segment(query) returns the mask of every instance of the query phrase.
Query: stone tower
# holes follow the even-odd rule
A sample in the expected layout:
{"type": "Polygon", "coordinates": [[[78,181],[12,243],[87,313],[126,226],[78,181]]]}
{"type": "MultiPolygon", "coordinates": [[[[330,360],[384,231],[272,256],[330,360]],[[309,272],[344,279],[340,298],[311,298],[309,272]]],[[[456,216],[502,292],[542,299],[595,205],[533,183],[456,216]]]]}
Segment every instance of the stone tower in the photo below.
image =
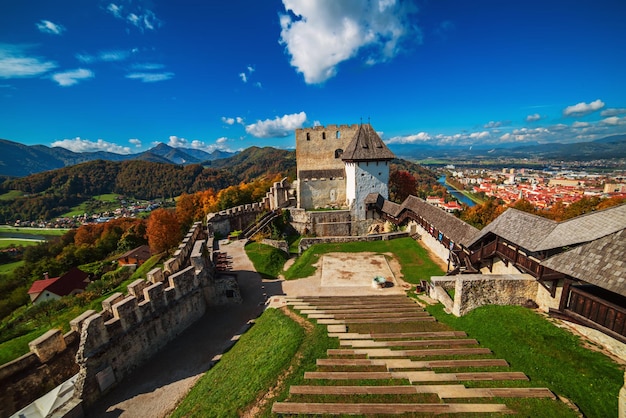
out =
{"type": "Polygon", "coordinates": [[[342,159],[345,165],[346,179],[346,199],[354,220],[364,220],[366,216],[365,198],[370,194],[379,194],[388,200],[389,164],[395,157],[370,124],[361,124],[353,138],[343,152],[342,159]]]}

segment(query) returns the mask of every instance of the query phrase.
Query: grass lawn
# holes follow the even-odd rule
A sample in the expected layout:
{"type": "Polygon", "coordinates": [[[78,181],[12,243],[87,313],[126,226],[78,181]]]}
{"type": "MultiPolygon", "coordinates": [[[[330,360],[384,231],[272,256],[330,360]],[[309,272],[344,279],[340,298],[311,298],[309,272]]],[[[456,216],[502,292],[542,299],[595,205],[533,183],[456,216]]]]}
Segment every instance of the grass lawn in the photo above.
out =
{"type": "Polygon", "coordinates": [[[41,240],[28,239],[10,238],[0,238],[0,249],[11,248],[17,246],[21,246],[25,247],[32,246],[39,244],[41,240]]]}
{"type": "Polygon", "coordinates": [[[21,191],[17,190],[11,190],[8,192],[0,195],[0,200],[13,200],[24,195],[25,194],[21,191]]]}
{"type": "Polygon", "coordinates": [[[256,270],[263,278],[274,279],[282,272],[283,266],[288,257],[285,253],[275,247],[255,242],[250,242],[245,247],[245,251],[252,262],[256,270]]]}
{"type": "Polygon", "coordinates": [[[16,227],[4,225],[0,225],[0,234],[5,233],[18,233],[23,235],[48,236],[61,236],[70,230],[69,229],[53,228],[45,228],[23,227],[16,227]]]}
{"type": "Polygon", "coordinates": [[[16,268],[22,266],[25,262],[22,260],[18,261],[12,263],[0,264],[0,274],[5,274],[10,273],[16,268]]]}
{"type": "Polygon", "coordinates": [[[516,306],[499,306],[493,305],[478,308],[459,318],[444,313],[442,304],[437,304],[426,309],[441,322],[466,332],[470,338],[476,338],[482,346],[489,347],[497,356],[505,359],[510,363],[512,370],[521,371],[528,375],[534,386],[546,386],[558,395],[563,396],[575,403],[587,417],[610,417],[617,416],[617,395],[623,384],[623,371],[621,367],[603,354],[583,348],[579,338],[566,330],[556,327],[551,321],[531,310],[516,306]]]}
{"type": "Polygon", "coordinates": [[[399,261],[402,267],[401,271],[406,282],[416,284],[423,280],[429,280],[431,276],[442,276],[444,272],[430,257],[427,251],[416,241],[409,237],[385,241],[318,244],[306,250],[284,274],[286,279],[294,279],[307,277],[313,275],[316,268],[312,266],[319,260],[321,255],[332,252],[360,252],[393,253],[399,261]]]}
{"type": "MultiPolygon", "coordinates": [[[[295,375],[302,375],[302,364],[287,376],[283,375],[294,360],[299,349],[304,348],[309,352],[313,346],[324,351],[326,348],[323,336],[326,332],[325,327],[318,333],[321,338],[313,339],[307,335],[302,327],[279,310],[269,308],[257,320],[255,325],[239,339],[232,349],[223,356],[221,360],[200,379],[174,412],[172,417],[237,417],[273,386],[279,377],[286,377],[285,384],[295,375]]],[[[255,416],[270,416],[271,401],[265,411],[255,414],[255,416]]],[[[308,355],[302,358],[313,358],[308,355]]]]}

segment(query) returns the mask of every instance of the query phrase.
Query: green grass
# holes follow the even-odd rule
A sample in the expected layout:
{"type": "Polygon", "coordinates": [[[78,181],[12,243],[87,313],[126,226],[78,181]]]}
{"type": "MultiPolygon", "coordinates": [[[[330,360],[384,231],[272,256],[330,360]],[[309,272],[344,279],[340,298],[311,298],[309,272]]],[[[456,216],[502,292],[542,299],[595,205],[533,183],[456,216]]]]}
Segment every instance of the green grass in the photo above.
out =
{"type": "Polygon", "coordinates": [[[11,248],[17,246],[24,246],[22,247],[33,246],[39,244],[41,240],[30,239],[8,238],[0,238],[0,249],[11,248]]]}
{"type": "Polygon", "coordinates": [[[8,192],[0,195],[0,200],[7,200],[5,201],[13,200],[24,195],[25,194],[21,191],[17,190],[11,190],[8,192]]]}
{"type": "Polygon", "coordinates": [[[387,241],[317,244],[306,250],[284,274],[286,279],[294,279],[308,277],[316,273],[313,265],[318,261],[321,255],[332,252],[360,252],[393,253],[402,266],[402,273],[406,282],[416,284],[423,280],[430,280],[430,276],[442,276],[444,272],[430,257],[426,249],[414,240],[410,238],[401,238],[387,241]]]}
{"type": "Polygon", "coordinates": [[[90,200],[85,201],[78,205],[73,207],[70,211],[62,215],[62,217],[70,217],[83,215],[85,213],[90,213],[114,210],[120,206],[118,199],[121,195],[111,193],[105,194],[93,196],[90,200]]]}
{"type": "Polygon", "coordinates": [[[19,260],[21,261],[17,261],[9,263],[4,264],[0,264],[0,274],[5,274],[10,273],[15,269],[21,266],[25,263],[23,260],[19,260]]]}
{"type": "Polygon", "coordinates": [[[304,331],[298,324],[277,309],[267,309],[250,330],[242,336],[232,349],[223,356],[221,360],[200,379],[174,412],[171,417],[235,417],[269,388],[288,367],[304,338],[304,331]]]}
{"type": "Polygon", "coordinates": [[[26,235],[43,236],[61,236],[65,234],[70,229],[54,228],[46,228],[24,227],[15,227],[3,225],[0,225],[0,234],[5,233],[17,233],[26,235]]]}
{"type": "Polygon", "coordinates": [[[464,316],[459,318],[444,313],[442,305],[428,307],[428,311],[440,321],[460,330],[466,331],[469,337],[478,339],[482,346],[488,347],[498,356],[505,359],[510,363],[512,370],[521,371],[528,375],[534,386],[546,386],[559,395],[564,396],[576,404],[587,417],[602,417],[617,416],[617,395],[623,383],[623,373],[620,366],[604,355],[582,347],[580,338],[567,331],[557,327],[550,321],[531,310],[516,306],[487,306],[476,309],[464,316]]]}
{"type": "Polygon", "coordinates": [[[282,271],[285,263],[288,257],[283,251],[271,246],[255,242],[251,242],[245,246],[245,251],[252,262],[257,272],[264,278],[275,279],[282,271]]]}

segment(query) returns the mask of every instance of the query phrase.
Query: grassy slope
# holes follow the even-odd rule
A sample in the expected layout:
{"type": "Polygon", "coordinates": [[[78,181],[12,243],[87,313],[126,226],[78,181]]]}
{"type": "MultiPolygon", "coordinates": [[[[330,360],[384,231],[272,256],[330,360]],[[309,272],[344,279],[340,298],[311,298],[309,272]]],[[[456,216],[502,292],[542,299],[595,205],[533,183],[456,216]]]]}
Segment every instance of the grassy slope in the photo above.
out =
{"type": "Polygon", "coordinates": [[[285,253],[278,249],[271,246],[255,242],[251,242],[245,246],[246,253],[252,262],[257,272],[264,278],[275,279],[279,275],[283,268],[283,266],[288,257],[285,253]]]}
{"type": "Polygon", "coordinates": [[[431,276],[439,276],[444,274],[443,270],[429,257],[428,253],[421,245],[411,238],[403,238],[388,241],[358,242],[339,244],[321,244],[311,247],[301,255],[285,274],[285,279],[293,279],[311,276],[316,270],[312,265],[316,263],[321,255],[332,252],[362,252],[393,253],[398,259],[402,266],[402,273],[406,282],[417,284],[421,280],[429,280],[431,276]]]}
{"type": "Polygon", "coordinates": [[[623,372],[619,366],[603,354],[582,347],[580,339],[569,332],[555,326],[548,320],[531,310],[516,306],[487,306],[476,309],[464,316],[459,318],[444,313],[442,305],[438,304],[427,309],[440,321],[460,330],[466,331],[469,337],[476,338],[483,346],[488,347],[498,356],[506,359],[510,364],[512,369],[526,373],[535,386],[546,386],[559,395],[564,396],[576,404],[587,417],[608,417],[617,415],[617,396],[622,384],[623,372]]]}

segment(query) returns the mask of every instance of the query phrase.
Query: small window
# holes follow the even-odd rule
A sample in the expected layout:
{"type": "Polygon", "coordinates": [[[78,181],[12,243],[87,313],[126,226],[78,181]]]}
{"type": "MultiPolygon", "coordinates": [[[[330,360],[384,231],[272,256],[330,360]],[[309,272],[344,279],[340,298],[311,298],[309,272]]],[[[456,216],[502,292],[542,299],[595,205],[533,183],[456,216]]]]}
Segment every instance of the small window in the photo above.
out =
{"type": "Polygon", "coordinates": [[[307,132],[306,135],[306,140],[309,141],[310,141],[310,133],[307,132]]]}
{"type": "Polygon", "coordinates": [[[341,137],[341,133],[340,131],[336,131],[336,139],[340,139],[341,137]]]}
{"type": "Polygon", "coordinates": [[[341,149],[336,149],[335,152],[335,156],[336,160],[337,158],[341,158],[343,153],[343,150],[341,149]]]}
{"type": "Polygon", "coordinates": [[[324,132],[322,132],[322,139],[325,140],[326,138],[326,133],[324,132]]]}

